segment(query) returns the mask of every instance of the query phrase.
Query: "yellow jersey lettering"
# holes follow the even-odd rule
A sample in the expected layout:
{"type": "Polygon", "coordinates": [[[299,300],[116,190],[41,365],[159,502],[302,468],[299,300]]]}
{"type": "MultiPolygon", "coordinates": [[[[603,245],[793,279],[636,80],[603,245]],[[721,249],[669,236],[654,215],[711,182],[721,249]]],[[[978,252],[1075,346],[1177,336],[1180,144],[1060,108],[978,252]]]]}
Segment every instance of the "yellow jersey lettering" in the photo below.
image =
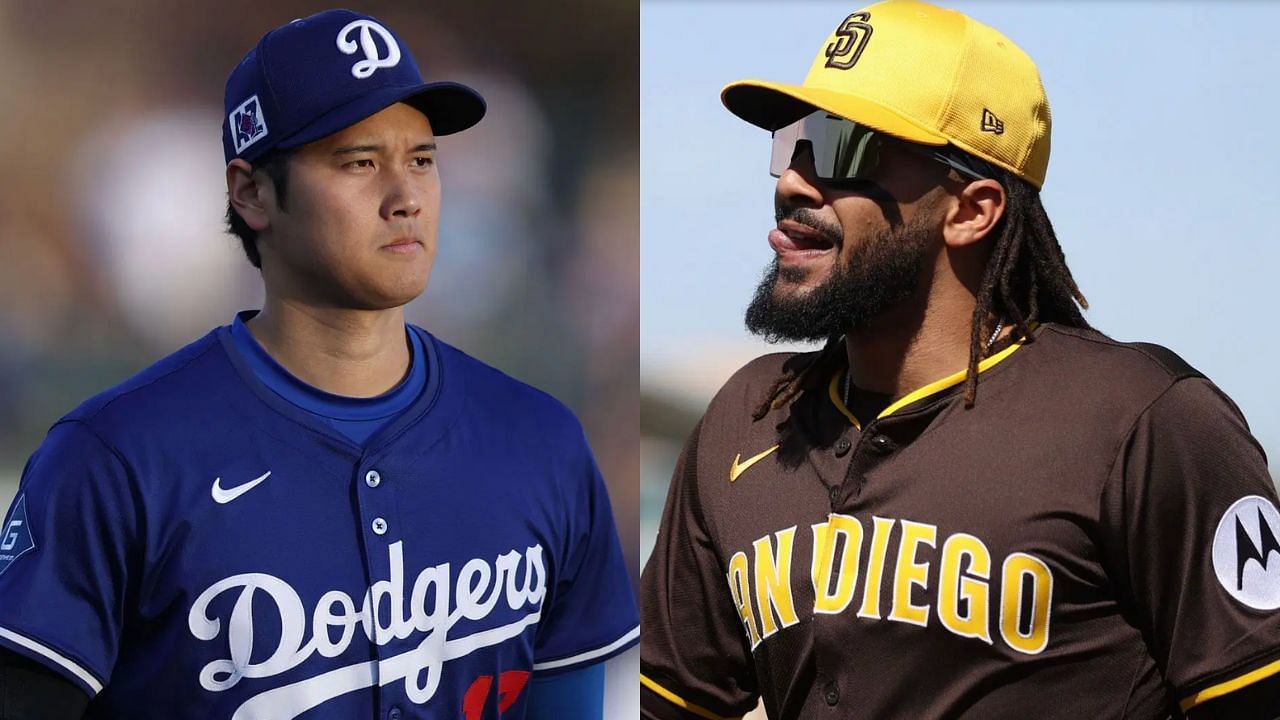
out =
{"type": "Polygon", "coordinates": [[[774,554],[769,535],[753,542],[755,552],[754,577],[756,596],[761,622],[761,639],[768,638],[780,629],[774,619],[775,611],[782,628],[797,624],[799,620],[796,614],[790,585],[793,544],[796,526],[774,533],[778,541],[777,555],[774,554]]]}
{"type": "Polygon", "coordinates": [[[929,524],[903,520],[896,566],[894,583],[893,606],[888,619],[927,627],[929,612],[929,605],[914,605],[911,600],[912,588],[917,585],[927,591],[929,563],[915,562],[921,543],[935,548],[936,538],[936,527],[929,524]]]}
{"type": "Polygon", "coordinates": [[[732,598],[750,641],[752,650],[761,642],[751,606],[748,560],[744,552],[739,551],[732,556],[729,563],[728,579],[732,598]]]}
{"type": "Polygon", "coordinates": [[[881,586],[889,538],[896,521],[889,518],[873,517],[873,531],[865,583],[863,601],[857,616],[872,619],[880,619],[880,609],[881,586]]]}
{"type": "Polygon", "coordinates": [[[983,639],[987,644],[992,644],[989,625],[989,583],[991,563],[990,553],[979,538],[965,533],[959,533],[949,537],[943,546],[939,580],[937,614],[942,625],[954,634],[964,637],[983,639]],[[962,615],[961,608],[962,601],[967,605],[967,609],[962,615]],[[967,560],[967,578],[963,566],[967,560]]]}
{"type": "MultiPolygon", "coordinates": [[[[1000,560],[978,536],[962,532],[940,537],[936,524],[873,516],[869,531],[856,516],[833,513],[823,522],[810,525],[813,540],[809,569],[814,596],[811,617],[851,612],[857,592],[862,593],[856,617],[871,620],[885,620],[927,627],[932,614],[948,633],[994,645],[997,636],[1010,648],[1022,654],[1042,654],[1049,642],[1054,578],[1048,563],[1027,553],[1015,552],[1000,560]],[[891,578],[885,578],[889,546],[899,525],[891,578]],[[864,544],[869,546],[864,566],[862,554],[864,544]],[[882,616],[882,603],[892,605],[882,616]]],[[[766,639],[800,622],[792,590],[793,570],[803,574],[803,567],[792,567],[797,525],[752,541],[751,548],[734,553],[729,560],[727,578],[734,603],[753,651],[766,639]]]]}
{"type": "Polygon", "coordinates": [[[863,535],[862,527],[858,520],[848,515],[832,514],[827,523],[812,526],[814,535],[814,556],[811,574],[814,582],[815,598],[814,612],[822,614],[841,614],[851,603],[858,577],[863,535]],[[837,541],[842,535],[844,539],[838,563],[835,556],[837,541]],[[836,580],[835,590],[831,591],[832,572],[836,580]]]}
{"type": "Polygon", "coordinates": [[[1003,565],[1001,586],[1001,634],[1007,644],[1016,651],[1028,654],[1038,654],[1044,650],[1048,642],[1053,579],[1050,569],[1043,561],[1024,553],[1013,553],[1006,558],[1003,565]],[[1031,618],[1022,617],[1024,583],[1028,577],[1031,581],[1031,618]],[[1021,631],[1024,626],[1030,628],[1026,634],[1021,631]]]}

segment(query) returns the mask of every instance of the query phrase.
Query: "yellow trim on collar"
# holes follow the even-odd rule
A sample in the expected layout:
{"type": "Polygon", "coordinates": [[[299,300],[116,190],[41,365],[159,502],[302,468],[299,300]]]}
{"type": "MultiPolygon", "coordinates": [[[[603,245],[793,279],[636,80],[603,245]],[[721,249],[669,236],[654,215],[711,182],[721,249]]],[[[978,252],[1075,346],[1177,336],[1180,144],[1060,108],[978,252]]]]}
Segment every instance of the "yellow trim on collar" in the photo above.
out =
{"type": "Polygon", "coordinates": [[[1189,709],[1207,701],[1230,693],[1272,676],[1280,672],[1280,659],[1233,679],[1214,685],[1180,701],[1181,710],[1185,713],[1189,709]]]}
{"type": "Polygon", "coordinates": [[[708,720],[740,720],[740,718],[731,719],[722,717],[682,698],[663,687],[656,682],[641,673],[640,678],[641,684],[678,707],[688,712],[708,720]]]}
{"type": "Polygon", "coordinates": [[[861,431],[861,425],[854,415],[845,405],[840,395],[839,384],[844,371],[837,371],[831,379],[828,390],[830,399],[838,410],[850,421],[855,428],[861,431]]]}
{"type": "MultiPolygon", "coordinates": [[[[968,370],[962,370],[953,374],[928,384],[911,392],[889,405],[875,419],[884,418],[899,410],[920,400],[949,388],[964,381],[968,370]]],[[[845,371],[842,369],[834,374],[828,388],[829,396],[835,407],[861,432],[861,426],[850,410],[845,405],[839,393],[839,382],[845,371]]],[[[998,364],[1024,345],[1026,339],[1019,339],[1007,348],[979,362],[978,367],[979,374],[998,364]]],[[[1036,322],[1029,327],[1033,332],[1038,325],[1036,322]]]]}

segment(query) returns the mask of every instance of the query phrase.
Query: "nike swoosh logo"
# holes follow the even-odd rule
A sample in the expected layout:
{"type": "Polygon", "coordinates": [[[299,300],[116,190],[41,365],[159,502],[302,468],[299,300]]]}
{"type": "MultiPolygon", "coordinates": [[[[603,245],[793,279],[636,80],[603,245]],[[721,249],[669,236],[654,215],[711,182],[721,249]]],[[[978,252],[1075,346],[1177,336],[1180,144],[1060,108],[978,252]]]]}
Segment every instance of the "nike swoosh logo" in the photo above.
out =
{"type": "Polygon", "coordinates": [[[736,454],[729,473],[729,481],[734,482],[739,476],[753,465],[777,450],[779,446],[776,445],[742,462],[740,454],[736,454]]]}
{"type": "Polygon", "coordinates": [[[227,489],[220,486],[220,477],[214,480],[211,490],[211,494],[214,501],[220,504],[225,504],[237,498],[255,487],[264,481],[271,475],[271,470],[255,479],[237,486],[227,489]]]}

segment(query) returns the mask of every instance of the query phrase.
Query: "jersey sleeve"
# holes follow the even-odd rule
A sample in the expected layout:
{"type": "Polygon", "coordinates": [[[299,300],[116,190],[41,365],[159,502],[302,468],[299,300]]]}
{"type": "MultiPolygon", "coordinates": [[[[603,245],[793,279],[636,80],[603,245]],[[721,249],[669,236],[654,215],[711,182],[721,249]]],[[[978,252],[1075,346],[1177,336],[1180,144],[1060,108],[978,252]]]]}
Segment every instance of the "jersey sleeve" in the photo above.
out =
{"type": "Polygon", "coordinates": [[[1280,513],[1264,454],[1235,405],[1210,381],[1197,376],[1176,382],[1139,416],[1121,448],[1102,497],[1103,543],[1109,570],[1168,683],[1175,689],[1183,712],[1256,683],[1273,683],[1280,679],[1280,513]]]}
{"type": "Polygon", "coordinates": [[[698,499],[697,482],[699,424],[687,442],[674,471],[656,542],[641,578],[641,616],[644,632],[641,641],[641,709],[644,719],[667,720],[738,718],[755,707],[758,697],[749,643],[731,597],[726,572],[717,554],[698,499]]]}
{"type": "Polygon", "coordinates": [[[529,697],[525,720],[602,720],[605,686],[605,667],[601,662],[585,667],[547,677],[535,675],[530,683],[529,697]]]}
{"type": "Polygon", "coordinates": [[[135,535],[135,507],[125,467],[113,451],[79,421],[62,421],[54,426],[25,469],[13,504],[6,517],[0,553],[0,645],[38,662],[74,683],[92,697],[102,690],[114,664],[121,634],[123,608],[130,579],[130,551],[135,535]]]}
{"type": "Polygon", "coordinates": [[[575,474],[579,480],[569,498],[568,540],[559,567],[536,639],[534,673],[563,672],[606,660],[634,646],[638,640],[640,632],[633,585],[622,551],[606,487],[583,436],[581,443],[581,457],[575,474]]]}

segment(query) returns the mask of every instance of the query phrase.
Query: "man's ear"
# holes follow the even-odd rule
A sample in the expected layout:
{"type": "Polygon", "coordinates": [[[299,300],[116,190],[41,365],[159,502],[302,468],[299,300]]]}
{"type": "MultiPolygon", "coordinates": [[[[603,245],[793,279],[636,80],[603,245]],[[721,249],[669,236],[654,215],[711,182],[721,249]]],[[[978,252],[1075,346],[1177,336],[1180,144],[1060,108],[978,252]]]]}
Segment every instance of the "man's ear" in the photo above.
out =
{"type": "Polygon", "coordinates": [[[1006,209],[1006,195],[1004,189],[997,181],[990,179],[971,181],[953,196],[955,201],[947,215],[943,234],[947,247],[958,248],[973,245],[989,235],[1003,216],[1006,209]]]}
{"type": "Polygon", "coordinates": [[[270,224],[267,204],[274,189],[264,174],[255,174],[251,165],[242,159],[237,158],[232,160],[226,167],[226,178],[229,201],[233,208],[250,228],[259,233],[267,229],[270,224]]]}

